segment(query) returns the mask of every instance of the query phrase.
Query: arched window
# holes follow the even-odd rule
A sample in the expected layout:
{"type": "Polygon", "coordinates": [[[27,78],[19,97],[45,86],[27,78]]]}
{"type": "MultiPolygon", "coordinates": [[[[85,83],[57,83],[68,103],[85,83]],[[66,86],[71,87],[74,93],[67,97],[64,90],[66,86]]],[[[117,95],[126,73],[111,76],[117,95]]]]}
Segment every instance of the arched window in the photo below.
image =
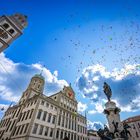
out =
{"type": "Polygon", "coordinates": [[[2,26],[6,29],[9,28],[9,25],[6,23],[5,22],[2,26]]]}
{"type": "Polygon", "coordinates": [[[11,30],[10,28],[9,33],[13,34],[15,32],[12,28],[11,30]]]}

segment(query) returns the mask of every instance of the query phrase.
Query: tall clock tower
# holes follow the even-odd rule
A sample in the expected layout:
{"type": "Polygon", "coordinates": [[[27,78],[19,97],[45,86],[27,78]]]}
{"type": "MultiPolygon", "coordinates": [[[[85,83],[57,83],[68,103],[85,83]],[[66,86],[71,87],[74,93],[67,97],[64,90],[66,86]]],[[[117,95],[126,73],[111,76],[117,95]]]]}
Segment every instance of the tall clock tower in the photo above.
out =
{"type": "Polygon", "coordinates": [[[44,77],[40,74],[37,74],[33,76],[27,88],[23,93],[21,98],[20,99],[19,104],[23,104],[25,102],[29,99],[35,96],[36,95],[44,94],[43,93],[45,81],[44,77]]]}
{"type": "Polygon", "coordinates": [[[23,28],[24,29],[27,25],[27,17],[21,14],[13,14],[15,15],[7,16],[6,15],[0,16],[0,53],[6,49],[11,43],[21,35],[22,35],[23,28]]]}

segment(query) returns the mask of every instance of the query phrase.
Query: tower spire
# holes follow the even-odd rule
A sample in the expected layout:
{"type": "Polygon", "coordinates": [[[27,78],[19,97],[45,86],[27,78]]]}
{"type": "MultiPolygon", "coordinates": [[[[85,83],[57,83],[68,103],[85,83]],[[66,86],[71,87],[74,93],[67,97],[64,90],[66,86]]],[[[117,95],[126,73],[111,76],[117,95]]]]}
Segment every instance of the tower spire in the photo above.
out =
{"type": "Polygon", "coordinates": [[[41,70],[40,73],[41,77],[42,76],[43,70],[45,66],[46,65],[44,65],[41,70]]]}

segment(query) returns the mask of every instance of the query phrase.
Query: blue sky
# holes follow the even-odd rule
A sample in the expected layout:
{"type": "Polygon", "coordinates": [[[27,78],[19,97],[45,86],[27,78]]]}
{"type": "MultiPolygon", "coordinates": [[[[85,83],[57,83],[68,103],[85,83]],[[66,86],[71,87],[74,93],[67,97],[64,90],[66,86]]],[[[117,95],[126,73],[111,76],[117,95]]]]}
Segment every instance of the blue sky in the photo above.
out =
{"type": "MultiPolygon", "coordinates": [[[[0,56],[1,60],[0,61],[8,71],[12,80],[0,81],[1,91],[0,96],[1,106],[8,105],[11,101],[11,96],[13,101],[17,101],[22,92],[27,86],[31,77],[36,73],[45,65],[44,75],[46,79],[46,86],[45,91],[48,95],[61,89],[65,85],[71,83],[76,93],[76,97],[79,102],[80,113],[84,114],[85,109],[88,112],[87,115],[91,125],[94,125],[102,123],[106,123],[106,119],[102,112],[104,105],[106,99],[102,91],[103,81],[107,81],[111,85],[113,92],[113,98],[116,102],[118,106],[122,107],[121,119],[140,114],[139,108],[140,104],[138,100],[140,91],[140,75],[139,71],[140,59],[139,55],[140,51],[140,0],[134,0],[73,0],[69,1],[45,0],[36,1],[32,0],[24,1],[26,0],[1,0],[0,7],[0,15],[10,15],[16,13],[21,13],[28,16],[28,25],[22,36],[12,43],[8,49],[0,56]],[[21,81],[24,79],[20,84],[17,84],[19,80],[21,81]],[[14,80],[15,85],[10,81],[14,80]]],[[[9,75],[4,72],[4,70],[1,70],[0,75],[0,79],[9,79],[9,75]]]]}

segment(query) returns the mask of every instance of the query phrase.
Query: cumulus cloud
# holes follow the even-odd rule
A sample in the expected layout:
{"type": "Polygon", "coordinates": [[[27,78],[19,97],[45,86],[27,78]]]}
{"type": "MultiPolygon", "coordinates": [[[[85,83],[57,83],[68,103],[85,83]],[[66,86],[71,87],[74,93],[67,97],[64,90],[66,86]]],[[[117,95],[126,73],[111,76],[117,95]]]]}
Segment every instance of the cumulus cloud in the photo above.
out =
{"type": "Polygon", "coordinates": [[[103,103],[101,102],[96,102],[95,104],[94,102],[95,109],[91,110],[88,111],[89,115],[90,114],[103,113],[104,107],[103,108],[103,103]]]}
{"type": "Polygon", "coordinates": [[[22,93],[27,87],[30,81],[30,78],[41,71],[43,68],[43,75],[45,78],[45,83],[46,81],[45,88],[45,93],[46,95],[50,95],[53,93],[57,92],[62,89],[64,85],[68,87],[68,83],[64,80],[58,79],[58,71],[55,71],[52,73],[46,68],[42,66],[42,65],[38,63],[30,65],[28,65],[21,63],[16,63],[9,59],[2,53],[1,55],[0,53],[0,99],[3,100],[12,101],[17,102],[19,99],[22,93]]]}
{"type": "Polygon", "coordinates": [[[127,111],[127,112],[140,110],[139,109],[140,107],[139,98],[140,100],[140,94],[139,96],[140,90],[140,64],[136,64],[132,65],[126,64],[123,68],[119,69],[116,68],[111,71],[109,71],[103,66],[98,64],[96,65],[90,66],[84,69],[81,75],[77,80],[77,85],[79,89],[84,95],[86,97],[91,99],[95,104],[95,110],[91,110],[90,113],[92,114],[97,113],[95,112],[101,113],[102,107],[100,106],[98,110],[97,105],[99,106],[99,104],[104,104],[104,102],[106,99],[105,95],[103,92],[103,84],[105,81],[111,86],[113,94],[113,96],[112,98],[114,99],[118,106],[122,108],[122,111],[127,111]]]}
{"type": "Polygon", "coordinates": [[[87,120],[87,127],[88,129],[99,130],[101,128],[103,128],[103,124],[100,122],[93,122],[89,120],[87,120]]]}
{"type": "Polygon", "coordinates": [[[78,102],[78,111],[80,112],[84,112],[87,108],[87,104],[84,104],[80,102],[78,102]]]}

